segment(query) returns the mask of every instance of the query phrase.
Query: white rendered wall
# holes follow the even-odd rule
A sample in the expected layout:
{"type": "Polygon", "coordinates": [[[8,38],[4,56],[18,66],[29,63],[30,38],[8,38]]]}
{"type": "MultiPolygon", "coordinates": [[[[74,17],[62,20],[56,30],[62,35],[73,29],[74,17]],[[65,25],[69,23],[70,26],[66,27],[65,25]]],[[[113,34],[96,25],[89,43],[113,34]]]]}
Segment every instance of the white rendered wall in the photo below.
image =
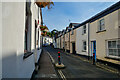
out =
{"type": "Polygon", "coordinates": [[[1,20],[2,16],[2,3],[0,1],[0,80],[2,79],[2,18],[1,20]]]}
{"type": "MultiPolygon", "coordinates": [[[[32,38],[31,42],[32,46],[31,47],[32,50],[35,49],[35,20],[38,21],[38,6],[36,4],[32,3],[31,4],[32,17],[32,33],[31,31],[32,35],[31,40],[32,38]]],[[[36,36],[37,39],[37,34],[36,36]]],[[[36,32],[37,33],[37,29],[36,32]]]]}
{"type": "Polygon", "coordinates": [[[12,3],[7,2],[6,3],[2,3],[2,12],[3,16],[2,14],[3,27],[2,32],[3,30],[2,35],[2,60],[3,58],[2,63],[2,70],[3,68],[2,77],[5,78],[30,78],[33,72],[35,67],[34,66],[34,56],[32,55],[27,58],[24,60],[23,61],[24,51],[24,39],[25,23],[25,3],[21,2],[22,3],[18,3],[10,2],[12,3]]]}
{"type": "Polygon", "coordinates": [[[43,37],[43,44],[45,44],[45,41],[46,41],[47,44],[53,43],[53,39],[49,37],[43,37]],[[46,40],[45,40],[45,39],[46,39],[46,40]]]}
{"type": "Polygon", "coordinates": [[[55,37],[52,38],[53,42],[52,40],[54,47],[55,48],[57,48],[57,39],[55,43],[55,37]]]}
{"type": "Polygon", "coordinates": [[[86,24],[86,34],[82,34],[83,26],[80,27],[76,29],[76,53],[79,54],[84,55],[88,55],[88,24],[86,24]],[[83,51],[83,41],[86,41],[87,48],[86,46],[86,52],[83,51]]]}
{"type": "Polygon", "coordinates": [[[41,54],[41,50],[37,50],[35,51],[35,33],[36,35],[36,45],[37,43],[38,37],[38,30],[39,32],[39,37],[38,46],[37,44],[36,46],[36,48],[40,48],[40,41],[41,37],[40,39],[41,33],[41,32],[39,28],[41,21],[40,17],[41,19],[40,14],[40,9],[39,8],[35,3],[31,3],[31,7],[32,17],[32,29],[31,34],[32,32],[31,41],[31,45],[32,43],[31,48],[31,49],[34,53],[35,61],[35,63],[37,63],[40,55],[41,54]],[[35,19],[37,23],[38,24],[36,30],[36,34],[35,31],[35,19]],[[39,25],[38,22],[38,18],[39,20],[39,25]],[[39,19],[38,17],[39,14],[39,19]]]}

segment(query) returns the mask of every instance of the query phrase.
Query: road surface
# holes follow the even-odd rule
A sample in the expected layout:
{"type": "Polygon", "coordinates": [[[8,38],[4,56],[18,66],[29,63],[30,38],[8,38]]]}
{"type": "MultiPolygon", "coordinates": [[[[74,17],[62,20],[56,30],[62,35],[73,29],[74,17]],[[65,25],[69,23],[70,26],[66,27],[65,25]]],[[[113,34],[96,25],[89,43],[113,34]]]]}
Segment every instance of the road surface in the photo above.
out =
{"type": "MultiPolygon", "coordinates": [[[[71,55],[69,55],[63,52],[61,52],[61,62],[67,67],[64,69],[56,69],[56,70],[60,77],[67,78],[65,79],[70,78],[120,78],[120,77],[119,75],[108,71],[95,66],[96,65],[93,65],[87,62],[82,60],[79,58],[75,57],[71,55]]],[[[58,61],[58,57],[57,59],[58,54],[59,53],[57,52],[62,50],[55,49],[51,47],[44,47],[43,49],[47,51],[48,51],[48,52],[54,60],[56,64],[58,61]]]]}

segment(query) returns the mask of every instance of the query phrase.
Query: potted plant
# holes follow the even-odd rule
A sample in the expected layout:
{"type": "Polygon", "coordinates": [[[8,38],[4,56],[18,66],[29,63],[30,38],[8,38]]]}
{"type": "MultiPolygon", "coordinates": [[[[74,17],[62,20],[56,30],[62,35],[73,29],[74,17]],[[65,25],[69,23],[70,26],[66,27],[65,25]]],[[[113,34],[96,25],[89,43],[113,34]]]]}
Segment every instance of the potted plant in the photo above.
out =
{"type": "Polygon", "coordinates": [[[48,29],[46,25],[44,26],[40,25],[41,32],[42,31],[46,29],[48,29]]]}

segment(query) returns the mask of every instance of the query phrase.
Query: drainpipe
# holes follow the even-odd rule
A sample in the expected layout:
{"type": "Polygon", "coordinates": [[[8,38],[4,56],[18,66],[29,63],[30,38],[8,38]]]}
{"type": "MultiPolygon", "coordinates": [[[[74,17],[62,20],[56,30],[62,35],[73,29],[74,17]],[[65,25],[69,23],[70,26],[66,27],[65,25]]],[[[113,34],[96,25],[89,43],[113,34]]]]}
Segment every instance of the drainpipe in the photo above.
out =
{"type": "Polygon", "coordinates": [[[69,52],[70,50],[70,30],[69,32],[69,52]]]}
{"type": "Polygon", "coordinates": [[[63,46],[64,46],[63,50],[65,51],[65,34],[63,34],[63,46]]]}
{"type": "Polygon", "coordinates": [[[56,33],[54,36],[55,44],[55,49],[56,47],[56,33]]]}
{"type": "Polygon", "coordinates": [[[89,24],[91,23],[88,23],[88,61],[90,58],[90,25],[89,24]]]}

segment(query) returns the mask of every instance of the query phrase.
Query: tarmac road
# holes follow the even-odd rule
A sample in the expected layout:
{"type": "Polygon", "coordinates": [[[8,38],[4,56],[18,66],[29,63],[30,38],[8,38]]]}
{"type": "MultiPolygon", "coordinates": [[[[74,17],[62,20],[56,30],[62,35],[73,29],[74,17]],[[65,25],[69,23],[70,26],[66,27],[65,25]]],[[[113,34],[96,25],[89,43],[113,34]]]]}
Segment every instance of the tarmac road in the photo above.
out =
{"type": "MultiPolygon", "coordinates": [[[[60,77],[62,77],[66,79],[69,78],[120,78],[120,77],[119,75],[108,71],[95,66],[96,65],[93,65],[76,57],[74,57],[63,52],[59,53],[61,54],[61,62],[67,67],[64,69],[59,69],[61,70],[56,69],[60,77]]],[[[61,50],[55,49],[51,47],[44,47],[43,49],[47,50],[54,60],[56,64],[58,61],[57,57],[58,55],[58,51],[62,51],[61,50]]]]}

